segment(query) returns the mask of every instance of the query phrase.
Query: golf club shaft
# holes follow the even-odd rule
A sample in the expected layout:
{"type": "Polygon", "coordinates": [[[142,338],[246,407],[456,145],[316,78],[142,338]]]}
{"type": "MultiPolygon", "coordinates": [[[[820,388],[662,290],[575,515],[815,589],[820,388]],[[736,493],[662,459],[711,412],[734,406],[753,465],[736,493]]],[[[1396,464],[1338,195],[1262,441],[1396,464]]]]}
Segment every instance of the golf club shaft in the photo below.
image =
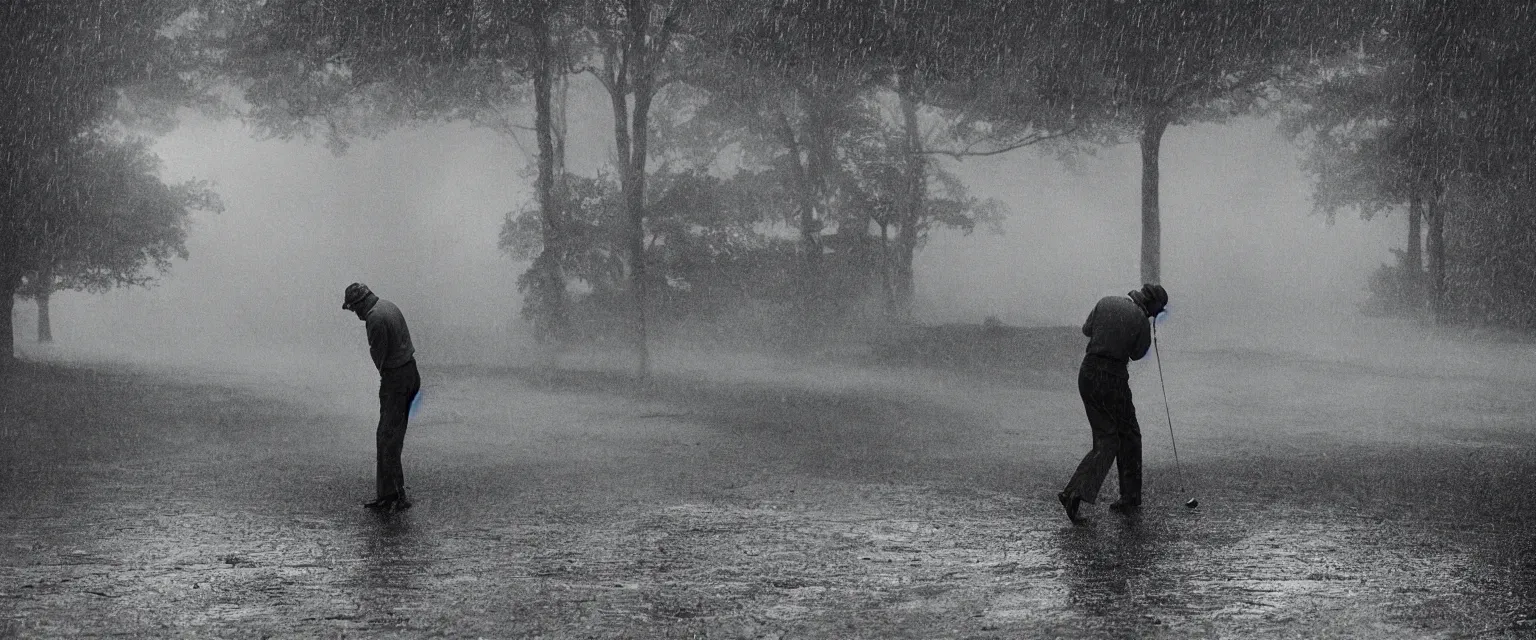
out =
{"type": "Polygon", "coordinates": [[[1161,360],[1160,352],[1158,345],[1155,318],[1152,324],[1153,344],[1159,377],[1160,386],[1165,404],[1165,415],[1167,421],[1178,474],[1185,491],[1188,492],[1188,484],[1182,472],[1182,468],[1179,459],[1174,431],[1171,419],[1171,410],[1168,402],[1161,360]]]}

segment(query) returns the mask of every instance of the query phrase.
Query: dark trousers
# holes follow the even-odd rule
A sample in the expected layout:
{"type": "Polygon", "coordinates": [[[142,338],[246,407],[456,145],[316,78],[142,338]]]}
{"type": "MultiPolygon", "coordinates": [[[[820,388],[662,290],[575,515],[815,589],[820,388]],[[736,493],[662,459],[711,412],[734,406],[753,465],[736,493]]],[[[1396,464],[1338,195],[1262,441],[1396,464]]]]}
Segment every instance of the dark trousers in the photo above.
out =
{"type": "Polygon", "coordinates": [[[1141,496],[1142,474],[1142,458],[1141,435],[1124,366],[1117,363],[1097,361],[1091,357],[1083,362],[1079,375],[1078,385],[1092,432],[1092,448],[1078,466],[1067,487],[1085,502],[1095,503],[1101,486],[1113,462],[1118,467],[1120,496],[1122,500],[1139,503],[1141,496]]]}
{"type": "Polygon", "coordinates": [[[381,498],[392,498],[404,495],[405,487],[401,457],[412,402],[419,391],[421,383],[416,364],[413,360],[401,366],[382,370],[379,394],[380,406],[380,418],[376,432],[377,490],[376,497],[381,498]]]}

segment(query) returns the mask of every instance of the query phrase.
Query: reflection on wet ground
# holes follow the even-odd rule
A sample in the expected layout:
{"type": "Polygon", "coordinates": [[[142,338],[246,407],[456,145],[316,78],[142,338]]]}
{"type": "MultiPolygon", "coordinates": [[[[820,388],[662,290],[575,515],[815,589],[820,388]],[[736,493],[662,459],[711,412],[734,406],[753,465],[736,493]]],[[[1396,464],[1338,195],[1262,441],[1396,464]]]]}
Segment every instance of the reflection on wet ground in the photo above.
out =
{"type": "Polygon", "coordinates": [[[1085,444],[1071,396],[974,388],[956,401],[874,387],[670,379],[642,394],[602,376],[529,382],[505,375],[440,373],[429,383],[439,412],[418,419],[406,457],[416,508],[377,515],[358,506],[372,485],[369,417],[263,399],[263,389],[220,389],[176,380],[50,371],[23,385],[29,397],[76,392],[69,407],[43,406],[15,393],[6,397],[0,533],[0,635],[306,636],[799,637],[1528,637],[1536,633],[1536,494],[1524,483],[1536,473],[1522,390],[1493,386],[1432,396],[1433,386],[1398,387],[1355,371],[1334,384],[1402,394],[1423,410],[1398,431],[1381,431],[1381,397],[1350,404],[1348,388],[1332,388],[1317,406],[1277,416],[1289,397],[1270,397],[1214,362],[1205,377],[1176,380],[1190,421],[1186,487],[1175,482],[1167,457],[1149,441],[1147,506],[1127,518],[1093,507],[1087,526],[1068,526],[1052,496],[1085,444]],[[1220,433],[1214,417],[1236,397],[1265,429],[1220,433]],[[1486,429],[1444,429],[1473,415],[1486,429]],[[1200,509],[1181,506],[1191,486],[1199,491],[1200,509]]]}
{"type": "MultiPolygon", "coordinates": [[[[1326,619],[1333,615],[1361,615],[1395,636],[1406,631],[1386,622],[1378,603],[1366,602],[1371,589],[1360,576],[1372,571],[1347,555],[1352,532],[1346,527],[1293,519],[1273,510],[1241,524],[1204,519],[1202,514],[1179,514],[1177,518],[1128,517],[1096,528],[1071,530],[1060,536],[1058,561],[1066,568],[1062,578],[1081,629],[1147,635],[1163,630],[1178,636],[1212,632],[1281,633],[1305,617],[1312,632],[1329,630],[1326,619]]],[[[1330,631],[1351,636],[1365,631],[1347,624],[1330,631]]]]}

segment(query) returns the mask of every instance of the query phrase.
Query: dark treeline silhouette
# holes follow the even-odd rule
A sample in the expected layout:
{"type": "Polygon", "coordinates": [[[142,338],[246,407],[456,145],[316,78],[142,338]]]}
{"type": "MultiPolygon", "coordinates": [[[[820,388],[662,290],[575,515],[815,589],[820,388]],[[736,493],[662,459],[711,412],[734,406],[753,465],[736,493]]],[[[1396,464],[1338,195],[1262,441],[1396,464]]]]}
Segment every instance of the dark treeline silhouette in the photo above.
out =
{"type": "Polygon", "coordinates": [[[552,343],[616,338],[634,350],[638,372],[649,371],[648,341],[657,333],[707,325],[797,348],[811,347],[838,328],[873,330],[911,322],[914,257],[934,229],[992,229],[1005,214],[1001,204],[974,198],[941,161],[1042,145],[1061,151],[1134,142],[1141,148],[1141,278],[1156,283],[1161,277],[1160,147],[1168,127],[1278,112],[1288,132],[1306,147],[1320,211],[1409,215],[1410,238],[1399,260],[1371,280],[1384,310],[1432,313],[1437,321],[1536,326],[1536,232],[1527,218],[1536,135],[1532,93],[1516,81],[1536,69],[1536,21],[1529,3],[1386,0],[1355,2],[1105,0],[1019,3],[977,0],[946,2],[655,0],[165,0],[130,2],[19,1],[0,9],[4,29],[0,167],[0,334],[11,340],[10,307],[16,294],[45,298],[55,288],[144,283],[143,271],[178,253],[186,208],[218,206],[206,185],[101,187],[153,164],[125,131],[168,131],[175,106],[243,116],[267,137],[323,137],[340,154],[351,140],[417,122],[469,121],[514,138],[532,130],[535,171],[533,203],[511,204],[500,245],[532,266],[520,280],[527,321],[552,343]],[[600,87],[612,111],[613,166],[599,175],[573,175],[566,164],[566,107],[575,81],[600,87]],[[91,208],[147,211],[144,228],[116,235],[91,208]],[[119,171],[102,169],[106,157],[123,157],[119,171]]]}

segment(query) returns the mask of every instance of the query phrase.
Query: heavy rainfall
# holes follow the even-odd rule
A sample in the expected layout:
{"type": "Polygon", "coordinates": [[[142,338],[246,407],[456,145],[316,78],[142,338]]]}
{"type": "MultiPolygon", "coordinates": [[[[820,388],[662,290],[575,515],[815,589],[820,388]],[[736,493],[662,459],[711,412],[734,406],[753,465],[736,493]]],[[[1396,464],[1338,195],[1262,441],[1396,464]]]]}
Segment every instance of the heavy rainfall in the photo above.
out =
{"type": "Polygon", "coordinates": [[[1524,1],[985,0],[9,0],[0,6],[0,283],[0,615],[0,637],[606,637],[842,638],[1189,637],[1536,637],[1536,252],[1536,91],[1536,6],[1524,1]]]}

